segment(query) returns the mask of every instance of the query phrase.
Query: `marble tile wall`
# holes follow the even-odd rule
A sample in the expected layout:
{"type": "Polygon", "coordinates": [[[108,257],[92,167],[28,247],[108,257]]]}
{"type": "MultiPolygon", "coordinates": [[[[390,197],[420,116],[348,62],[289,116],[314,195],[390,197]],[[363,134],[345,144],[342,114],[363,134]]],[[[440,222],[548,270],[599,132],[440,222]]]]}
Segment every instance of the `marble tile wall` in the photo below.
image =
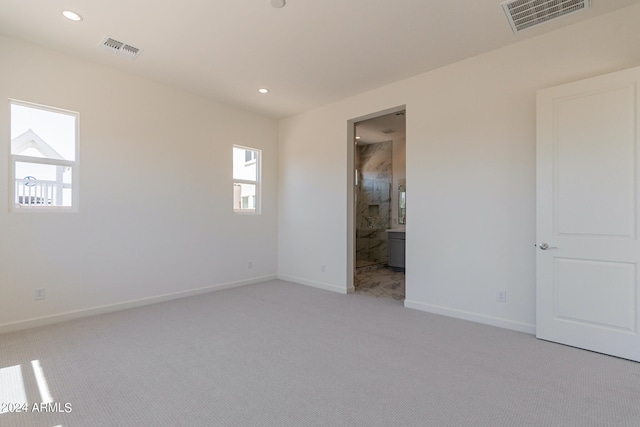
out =
{"type": "Polygon", "coordinates": [[[358,145],[356,151],[356,167],[358,171],[358,184],[356,190],[357,199],[356,214],[356,256],[357,266],[376,264],[386,264],[388,260],[387,246],[388,246],[386,229],[390,228],[391,221],[392,171],[392,141],[375,144],[358,145]]]}

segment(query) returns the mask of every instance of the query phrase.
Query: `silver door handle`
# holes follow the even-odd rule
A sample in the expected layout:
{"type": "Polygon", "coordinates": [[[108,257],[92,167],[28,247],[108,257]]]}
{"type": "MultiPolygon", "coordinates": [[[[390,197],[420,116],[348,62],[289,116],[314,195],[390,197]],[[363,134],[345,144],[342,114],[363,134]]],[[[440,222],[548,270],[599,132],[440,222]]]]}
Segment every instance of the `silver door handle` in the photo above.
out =
{"type": "Polygon", "coordinates": [[[556,249],[558,248],[554,246],[550,246],[546,243],[542,243],[537,245],[541,250],[556,249]]]}

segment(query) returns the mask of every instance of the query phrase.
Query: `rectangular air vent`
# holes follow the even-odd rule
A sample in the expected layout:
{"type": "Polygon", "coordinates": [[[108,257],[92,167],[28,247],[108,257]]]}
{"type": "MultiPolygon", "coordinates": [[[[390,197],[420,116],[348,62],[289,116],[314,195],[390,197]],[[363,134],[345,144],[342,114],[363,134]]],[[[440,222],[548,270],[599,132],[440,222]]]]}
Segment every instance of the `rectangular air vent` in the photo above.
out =
{"type": "Polygon", "coordinates": [[[136,58],[141,53],[141,49],[135,47],[124,43],[119,41],[112,38],[106,37],[103,41],[101,45],[104,49],[120,55],[122,55],[132,59],[136,58]]]}
{"type": "Polygon", "coordinates": [[[501,4],[504,10],[514,33],[557,18],[569,14],[582,10],[590,8],[591,4],[591,0],[511,0],[501,4]]]}

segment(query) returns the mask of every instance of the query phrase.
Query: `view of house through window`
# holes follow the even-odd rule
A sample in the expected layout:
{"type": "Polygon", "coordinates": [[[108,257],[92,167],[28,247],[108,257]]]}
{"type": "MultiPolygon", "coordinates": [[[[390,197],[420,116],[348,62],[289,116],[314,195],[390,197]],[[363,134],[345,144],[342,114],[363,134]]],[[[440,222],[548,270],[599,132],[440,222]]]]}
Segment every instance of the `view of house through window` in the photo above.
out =
{"type": "Polygon", "coordinates": [[[37,209],[58,208],[77,209],[77,142],[78,117],[77,113],[10,100],[11,152],[11,167],[13,179],[9,184],[15,208],[30,208],[37,209]]]}
{"type": "Polygon", "coordinates": [[[233,206],[234,212],[255,213],[259,213],[260,177],[260,159],[261,151],[257,149],[233,145],[233,206]]]}

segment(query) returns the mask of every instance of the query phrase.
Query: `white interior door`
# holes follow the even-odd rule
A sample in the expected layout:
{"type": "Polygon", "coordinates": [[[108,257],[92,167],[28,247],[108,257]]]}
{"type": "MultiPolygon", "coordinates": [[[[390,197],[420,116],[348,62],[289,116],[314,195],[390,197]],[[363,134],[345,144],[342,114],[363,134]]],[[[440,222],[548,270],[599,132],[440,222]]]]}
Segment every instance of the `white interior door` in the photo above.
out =
{"type": "Polygon", "coordinates": [[[639,222],[640,154],[638,141],[640,121],[639,104],[640,67],[538,91],[537,168],[537,337],[543,339],[634,360],[640,361],[640,296],[639,277],[640,247],[638,239],[639,222]]]}

